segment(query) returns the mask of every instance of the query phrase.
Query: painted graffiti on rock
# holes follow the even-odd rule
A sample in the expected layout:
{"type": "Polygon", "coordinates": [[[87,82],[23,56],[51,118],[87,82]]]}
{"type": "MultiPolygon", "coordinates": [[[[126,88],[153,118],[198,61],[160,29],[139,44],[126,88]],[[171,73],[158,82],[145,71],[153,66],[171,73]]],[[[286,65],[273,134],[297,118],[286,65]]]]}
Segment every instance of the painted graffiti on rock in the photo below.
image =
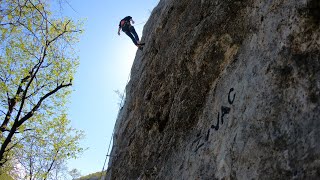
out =
{"type": "MultiPolygon", "coordinates": [[[[224,116],[230,113],[231,108],[226,106],[221,106],[221,125],[223,125],[224,121],[224,116]]],[[[234,93],[232,100],[230,99],[230,95],[234,90],[234,88],[231,88],[228,94],[228,102],[231,106],[234,102],[236,93],[235,95],[234,93]]],[[[218,111],[217,121],[216,125],[211,125],[211,128],[217,130],[215,131],[219,130],[220,113],[218,111]]]]}
{"type": "MultiPolygon", "coordinates": [[[[194,146],[194,151],[197,152],[200,148],[204,146],[207,141],[209,140],[211,129],[213,129],[216,131],[218,131],[221,125],[222,126],[224,124],[225,116],[229,114],[231,111],[231,107],[225,106],[222,105],[220,109],[221,111],[217,113],[217,120],[207,131],[205,135],[205,136],[200,134],[202,133],[197,134],[197,137],[192,144],[196,146],[194,146]]],[[[228,101],[229,105],[233,105],[236,95],[236,93],[233,93],[234,89],[235,88],[231,88],[229,91],[228,96],[228,101]]]]}

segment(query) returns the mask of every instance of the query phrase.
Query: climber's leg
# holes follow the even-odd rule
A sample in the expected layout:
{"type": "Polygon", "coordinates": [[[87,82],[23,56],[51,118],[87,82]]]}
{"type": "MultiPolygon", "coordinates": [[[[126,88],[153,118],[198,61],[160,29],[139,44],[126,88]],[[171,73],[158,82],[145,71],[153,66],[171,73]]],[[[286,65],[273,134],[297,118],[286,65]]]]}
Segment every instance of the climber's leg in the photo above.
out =
{"type": "Polygon", "coordinates": [[[135,30],[135,29],[132,25],[129,29],[132,34],[134,37],[137,43],[139,44],[139,37],[135,30]]]}
{"type": "Polygon", "coordinates": [[[124,31],[131,39],[135,45],[138,45],[137,41],[133,35],[132,35],[130,31],[124,31]]]}

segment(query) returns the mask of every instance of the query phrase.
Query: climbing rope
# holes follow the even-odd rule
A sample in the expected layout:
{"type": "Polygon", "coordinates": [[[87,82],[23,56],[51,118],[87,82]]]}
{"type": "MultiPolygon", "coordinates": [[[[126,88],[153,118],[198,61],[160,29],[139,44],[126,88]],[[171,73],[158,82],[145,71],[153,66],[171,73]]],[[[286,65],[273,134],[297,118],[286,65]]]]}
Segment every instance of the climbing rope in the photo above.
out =
{"type": "MultiPolygon", "coordinates": [[[[106,163],[106,162],[109,156],[110,157],[111,157],[110,153],[110,149],[114,134],[114,128],[112,134],[112,135],[110,139],[110,142],[109,142],[107,154],[105,159],[101,173],[100,179],[102,178],[106,163]]],[[[124,89],[123,94],[122,94],[120,103],[118,112],[118,116],[116,117],[119,117],[119,114],[124,104],[125,94],[125,92],[126,88],[125,88],[124,89]]],[[[135,24],[134,26],[139,26],[146,23],[148,21],[143,21],[143,22],[135,24]]],[[[130,72],[128,77],[127,79],[126,86],[124,87],[126,87],[128,84],[130,80],[131,72],[130,72]]],[[[105,180],[107,176],[106,174],[105,178],[105,180]]],[[[109,159],[110,161],[110,158],[109,159]]]]}
{"type": "MultiPolygon", "coordinates": [[[[112,139],[113,141],[114,131],[116,129],[113,129],[112,136],[111,136],[109,144],[107,153],[103,166],[101,173],[100,180],[102,177],[103,173],[107,159],[108,157],[112,157],[110,155],[110,150],[112,139]]],[[[126,88],[125,88],[124,89],[121,100],[119,107],[118,114],[117,118],[118,117],[119,117],[120,112],[124,104],[123,105],[125,97],[125,95],[124,97],[125,93],[126,88]]],[[[146,20],[140,23],[137,23],[133,26],[137,26],[136,27],[144,24],[148,21],[146,20]]],[[[126,85],[125,87],[127,86],[129,82],[131,74],[131,72],[130,72],[127,80],[126,85]]],[[[106,179],[107,175],[106,173],[106,175],[104,179],[106,179]]],[[[155,8],[155,5],[154,6],[155,8]]],[[[150,12],[151,14],[151,11],[150,12]]],[[[109,159],[110,161],[110,158],[109,159]]]]}
{"type": "Polygon", "coordinates": [[[145,22],[138,23],[133,26],[139,26],[146,23],[148,21],[143,21],[145,22]]]}
{"type": "MultiPolygon", "coordinates": [[[[100,179],[102,178],[106,162],[108,157],[111,157],[110,153],[110,149],[114,134],[114,130],[115,130],[113,127],[112,137],[111,135],[110,141],[108,147],[107,155],[106,156],[103,166],[100,177],[100,179]]],[[[118,113],[117,117],[119,117],[120,112],[124,104],[125,94],[125,92],[126,88],[125,89],[124,87],[123,95],[120,97],[122,97],[121,100],[119,107],[118,113]]],[[[130,72],[127,80],[126,85],[125,87],[127,86],[130,80],[131,72],[130,72]]],[[[105,177],[104,179],[106,179],[107,175],[107,173],[105,177]]],[[[109,159],[110,161],[110,158],[109,159]]]]}
{"type": "MultiPolygon", "coordinates": [[[[103,173],[105,166],[108,156],[111,156],[109,155],[111,143],[113,138],[114,132],[113,132],[111,137],[110,140],[107,153],[103,166],[101,173],[100,180],[102,178],[103,174],[103,173]]],[[[105,178],[106,180],[106,175],[105,178]]]]}

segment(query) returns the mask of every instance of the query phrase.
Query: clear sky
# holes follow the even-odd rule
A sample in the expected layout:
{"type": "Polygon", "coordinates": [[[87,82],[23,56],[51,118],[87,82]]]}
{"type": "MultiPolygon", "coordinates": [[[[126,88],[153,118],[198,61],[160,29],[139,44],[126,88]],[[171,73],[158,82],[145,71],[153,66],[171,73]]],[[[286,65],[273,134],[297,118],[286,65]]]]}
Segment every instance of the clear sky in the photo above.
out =
{"type": "Polygon", "coordinates": [[[78,49],[79,49],[80,65],[74,81],[73,92],[69,109],[69,115],[73,127],[84,130],[86,137],[82,142],[81,146],[90,148],[78,159],[69,161],[68,166],[70,170],[76,168],[84,175],[96,172],[102,170],[112,132],[119,108],[118,104],[120,101],[118,95],[113,91],[118,90],[123,93],[137,49],[129,37],[122,33],[119,37],[117,33],[119,21],[123,18],[128,15],[132,16],[135,22],[134,26],[139,36],[141,37],[144,24],[149,17],[154,7],[158,4],[159,0],[89,0],[67,0],[71,6],[65,3],[64,6],[64,14],[77,19],[86,19],[84,27],[85,32],[81,36],[78,49]]]}

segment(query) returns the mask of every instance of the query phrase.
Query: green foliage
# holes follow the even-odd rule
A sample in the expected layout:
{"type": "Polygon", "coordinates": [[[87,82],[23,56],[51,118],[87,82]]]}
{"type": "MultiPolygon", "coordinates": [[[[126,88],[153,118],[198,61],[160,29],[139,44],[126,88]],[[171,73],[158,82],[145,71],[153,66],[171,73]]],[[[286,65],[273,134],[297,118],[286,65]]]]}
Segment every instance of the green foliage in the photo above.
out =
{"type": "Polygon", "coordinates": [[[75,179],[81,176],[81,175],[80,171],[76,169],[71,169],[73,170],[69,171],[69,175],[73,178],[71,179],[75,179]]]}
{"type": "Polygon", "coordinates": [[[8,172],[14,168],[11,162],[18,159],[22,165],[25,165],[27,160],[33,165],[30,169],[38,167],[37,172],[44,179],[50,177],[50,171],[57,169],[62,165],[64,161],[70,158],[76,158],[78,154],[84,150],[79,147],[79,141],[83,136],[83,132],[78,131],[69,127],[70,122],[67,117],[65,110],[71,90],[72,80],[79,63],[78,58],[73,47],[78,41],[78,37],[81,32],[79,29],[80,24],[66,18],[58,18],[50,12],[49,1],[43,0],[27,0],[23,1],[9,0],[3,0],[0,4],[0,124],[0,170],[8,172]],[[42,165],[36,163],[41,161],[42,165]]]}
{"type": "Polygon", "coordinates": [[[0,180],[14,180],[12,177],[6,174],[0,174],[0,180]]]}
{"type": "Polygon", "coordinates": [[[96,180],[94,179],[99,180],[102,179],[100,178],[106,175],[106,171],[100,172],[102,171],[94,173],[84,176],[83,176],[75,180],[96,180]]]}
{"type": "MultiPolygon", "coordinates": [[[[56,179],[54,175],[60,172],[51,172],[50,168],[51,170],[60,169],[60,166],[67,160],[71,158],[77,158],[77,156],[83,152],[83,148],[80,147],[79,142],[83,137],[83,131],[78,131],[70,127],[69,128],[70,121],[67,119],[66,114],[63,114],[59,117],[55,118],[50,121],[46,121],[33,127],[34,131],[31,131],[24,134],[24,138],[21,142],[22,148],[17,150],[15,156],[23,167],[28,172],[33,172],[33,179],[42,179],[47,178],[56,179]]],[[[19,178],[25,179],[29,178],[29,173],[28,176],[21,177],[19,178]]]]}

